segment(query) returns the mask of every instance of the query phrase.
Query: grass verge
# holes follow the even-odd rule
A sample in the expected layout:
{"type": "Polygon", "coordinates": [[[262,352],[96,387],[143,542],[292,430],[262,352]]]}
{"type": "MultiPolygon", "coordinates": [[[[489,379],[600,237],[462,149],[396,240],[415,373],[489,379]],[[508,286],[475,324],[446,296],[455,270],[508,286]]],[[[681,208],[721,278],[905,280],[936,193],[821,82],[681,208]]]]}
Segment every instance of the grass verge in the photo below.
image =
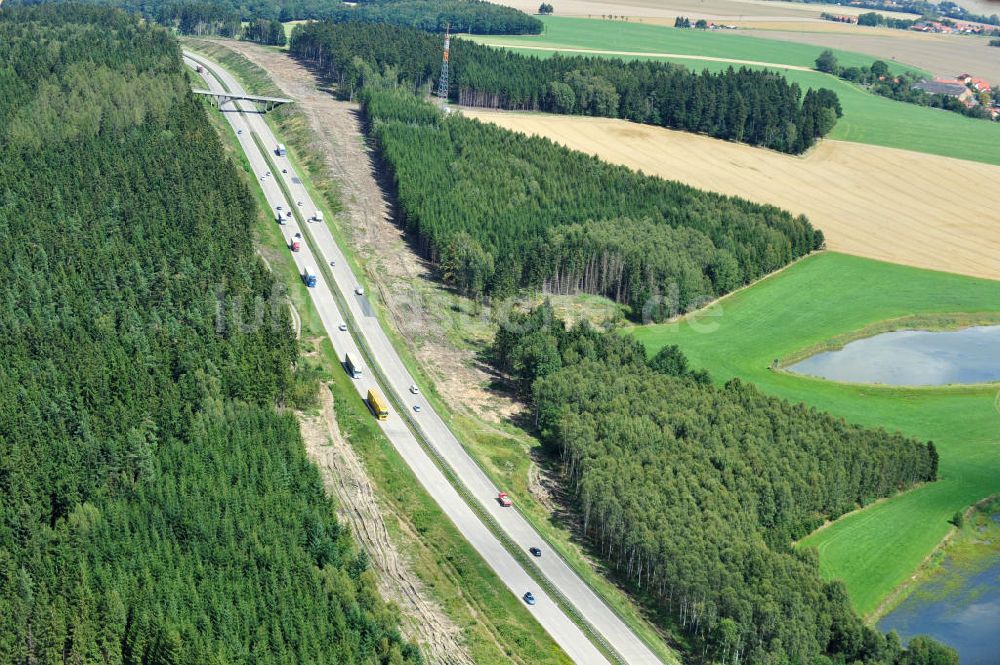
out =
{"type": "MultiPolygon", "coordinates": [[[[677,663],[679,659],[675,651],[667,644],[668,640],[680,641],[655,627],[653,621],[661,624],[662,617],[648,617],[623,590],[608,580],[560,520],[553,518],[548,508],[532,498],[528,489],[531,452],[539,443],[514,426],[490,426],[468,415],[457,414],[435,389],[433,380],[412,354],[410,345],[392,324],[393,318],[379,299],[374,297],[369,299],[382,325],[408,370],[424,389],[424,394],[449,427],[497,486],[511,488],[517,499],[519,509],[529,522],[567,562],[570,566],[653,651],[665,663],[677,663]]],[[[339,211],[336,202],[339,191],[335,181],[330,175],[321,152],[314,147],[306,120],[291,106],[264,116],[277,135],[281,136],[289,151],[289,157],[301,174],[312,197],[324,211],[330,229],[356,275],[364,282],[366,261],[355,250],[349,234],[331,213],[339,211]]],[[[224,66],[253,94],[270,95],[283,94],[264,71],[242,56],[217,43],[200,40],[186,40],[186,44],[224,66]]],[[[473,309],[471,302],[460,298],[457,306],[473,309]]],[[[445,290],[439,284],[431,287],[439,297],[445,290]]],[[[533,571],[534,567],[529,560],[526,570],[533,571]]],[[[456,298],[447,293],[448,300],[456,298]]]]}
{"type": "Polygon", "coordinates": [[[978,326],[1000,325],[1000,312],[971,313],[917,314],[879,322],[840,335],[812,346],[797,350],[789,356],[780,359],[779,366],[783,368],[817,354],[841,349],[850,342],[889,332],[904,330],[946,331],[978,326]]]}
{"type": "Polygon", "coordinates": [[[856,610],[872,619],[883,600],[907,580],[948,533],[953,513],[1000,491],[1000,415],[996,402],[999,385],[914,388],[842,384],[769,369],[775,359],[795,357],[802,352],[905,317],[919,316],[924,320],[953,321],[957,311],[973,319],[992,320],[1000,307],[1000,282],[916,269],[833,253],[825,253],[810,257],[718,303],[713,317],[695,316],[667,325],[637,327],[630,329],[651,353],[668,344],[679,344],[695,366],[708,369],[718,383],[736,376],[756,384],[764,391],[795,402],[803,401],[862,425],[892,429],[935,443],[940,455],[939,480],[851,514],[802,540],[800,546],[817,547],[823,577],[844,579],[856,610]]]}
{"type": "Polygon", "coordinates": [[[338,425],[363,462],[368,475],[379,491],[380,507],[385,511],[391,535],[430,594],[460,628],[471,656],[475,663],[545,663],[561,665],[571,662],[514,595],[510,594],[485,562],[443,514],[372,419],[342,368],[288,250],[280,227],[263,211],[270,210],[246,159],[228,125],[209,108],[209,115],[220,133],[231,157],[241,166],[260,205],[256,232],[260,252],[274,273],[288,289],[289,298],[302,319],[303,362],[322,380],[328,381],[334,398],[338,425]]]}
{"type": "MultiPolygon", "coordinates": [[[[561,608],[564,613],[573,620],[610,662],[622,662],[613,649],[590,625],[569,601],[533,566],[533,562],[524,552],[523,548],[510,539],[493,517],[483,508],[430,443],[417,424],[409,416],[409,407],[398,399],[394,392],[385,388],[389,383],[369,349],[364,336],[354,334],[355,339],[368,367],[373,371],[384,393],[420,444],[471,509],[508,551],[561,608]]],[[[297,213],[306,240],[315,256],[321,255],[302,213],[297,213]]],[[[328,265],[321,261],[318,265],[328,284],[335,284],[335,279],[328,265]]],[[[332,292],[342,313],[350,311],[342,295],[335,287],[332,292]]],[[[255,141],[273,170],[277,169],[258,137],[254,136],[255,141]]],[[[287,199],[292,198],[283,181],[279,181],[287,199]]]]}
{"type": "Polygon", "coordinates": [[[995,563],[1000,553],[1000,497],[994,495],[969,508],[962,513],[961,527],[952,521],[953,527],[939,547],[928,557],[909,583],[887,598],[875,613],[876,617],[885,617],[910,598],[921,604],[951,600],[967,586],[969,578],[987,569],[995,563]]]}

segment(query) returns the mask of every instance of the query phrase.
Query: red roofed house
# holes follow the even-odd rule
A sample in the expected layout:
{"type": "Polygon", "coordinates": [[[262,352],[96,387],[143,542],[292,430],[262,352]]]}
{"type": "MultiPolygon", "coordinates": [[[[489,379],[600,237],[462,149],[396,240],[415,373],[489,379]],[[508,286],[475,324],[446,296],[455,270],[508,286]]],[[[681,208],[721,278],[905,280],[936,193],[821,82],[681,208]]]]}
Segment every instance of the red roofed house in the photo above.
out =
{"type": "Polygon", "coordinates": [[[980,78],[976,78],[972,77],[970,81],[966,81],[967,85],[971,85],[976,91],[983,92],[991,92],[991,86],[984,80],[980,78]]]}

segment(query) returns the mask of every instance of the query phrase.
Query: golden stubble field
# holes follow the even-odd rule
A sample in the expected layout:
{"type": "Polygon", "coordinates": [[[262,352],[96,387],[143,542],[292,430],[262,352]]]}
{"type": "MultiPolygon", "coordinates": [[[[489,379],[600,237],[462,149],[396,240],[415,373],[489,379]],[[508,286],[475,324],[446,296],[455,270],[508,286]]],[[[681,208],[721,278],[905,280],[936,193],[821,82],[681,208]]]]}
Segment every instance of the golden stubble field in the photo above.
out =
{"type": "Polygon", "coordinates": [[[1000,84],[1000,49],[989,47],[987,38],[957,35],[916,33],[911,31],[874,28],[823,21],[811,23],[748,23],[743,26],[751,29],[740,33],[756,37],[816,45],[817,49],[834,48],[863,53],[886,60],[894,60],[923,69],[941,77],[950,78],[964,72],[983,78],[994,84],[1000,84]]]}
{"type": "MultiPolygon", "coordinates": [[[[560,0],[553,3],[556,16],[599,17],[603,15],[626,16],[637,18],[668,18],[672,20],[676,15],[685,15],[693,19],[702,18],[719,21],[749,21],[782,19],[788,21],[817,19],[822,11],[840,14],[860,14],[869,10],[833,4],[806,4],[799,2],[778,2],[774,0],[560,0]]],[[[529,13],[537,12],[541,0],[497,0],[499,4],[507,5],[529,13]]],[[[912,17],[912,15],[883,11],[884,16],[912,17]]]]}
{"type": "MultiPolygon", "coordinates": [[[[918,33],[910,31],[852,25],[820,20],[821,12],[856,15],[870,10],[849,6],[767,0],[562,0],[554,4],[557,16],[600,18],[605,15],[628,16],[632,22],[671,26],[678,15],[734,24],[742,28],[738,33],[770,39],[810,44],[817,47],[817,56],[823,48],[836,48],[868,54],[873,58],[892,59],[929,71],[936,75],[950,77],[966,72],[1000,84],[1000,50],[988,47],[988,39],[968,36],[918,33]]],[[[540,3],[533,0],[497,0],[503,3],[533,14],[540,3]]],[[[882,15],[913,20],[914,14],[880,11],[882,15]]],[[[1000,2],[984,3],[978,8],[993,6],[987,13],[1000,13],[1000,2]]]]}
{"type": "Polygon", "coordinates": [[[825,140],[804,156],[792,156],[702,136],[614,119],[463,109],[462,114],[524,133],[542,135],[568,147],[654,175],[806,214],[815,226],[823,229],[830,250],[902,264],[1000,280],[1000,208],[994,203],[995,193],[1000,191],[1000,167],[891,148],[825,140]]]}

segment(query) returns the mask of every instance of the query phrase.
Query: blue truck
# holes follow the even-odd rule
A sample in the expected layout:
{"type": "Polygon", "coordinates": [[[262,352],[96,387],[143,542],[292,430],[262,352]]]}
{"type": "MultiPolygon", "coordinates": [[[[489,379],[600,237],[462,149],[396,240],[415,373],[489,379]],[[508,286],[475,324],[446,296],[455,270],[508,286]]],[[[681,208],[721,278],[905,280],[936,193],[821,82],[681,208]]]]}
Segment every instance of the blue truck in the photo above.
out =
{"type": "Polygon", "coordinates": [[[307,266],[302,274],[302,278],[304,282],[307,287],[316,287],[317,278],[316,273],[314,268],[310,266],[307,266]]]}

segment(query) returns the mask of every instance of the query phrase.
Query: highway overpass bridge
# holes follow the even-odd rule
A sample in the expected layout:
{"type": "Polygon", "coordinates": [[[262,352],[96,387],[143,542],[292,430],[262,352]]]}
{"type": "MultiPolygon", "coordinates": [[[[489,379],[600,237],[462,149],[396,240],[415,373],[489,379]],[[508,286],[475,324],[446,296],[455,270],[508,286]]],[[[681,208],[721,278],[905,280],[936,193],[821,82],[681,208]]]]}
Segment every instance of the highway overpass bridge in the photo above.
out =
{"type": "MultiPolygon", "coordinates": [[[[258,112],[265,113],[283,104],[292,103],[293,99],[275,97],[271,97],[243,94],[239,94],[201,89],[192,89],[193,93],[212,97],[215,99],[219,109],[222,110],[224,105],[236,101],[246,101],[254,103],[258,112]]],[[[239,110],[234,105],[233,110],[239,110]]]]}

